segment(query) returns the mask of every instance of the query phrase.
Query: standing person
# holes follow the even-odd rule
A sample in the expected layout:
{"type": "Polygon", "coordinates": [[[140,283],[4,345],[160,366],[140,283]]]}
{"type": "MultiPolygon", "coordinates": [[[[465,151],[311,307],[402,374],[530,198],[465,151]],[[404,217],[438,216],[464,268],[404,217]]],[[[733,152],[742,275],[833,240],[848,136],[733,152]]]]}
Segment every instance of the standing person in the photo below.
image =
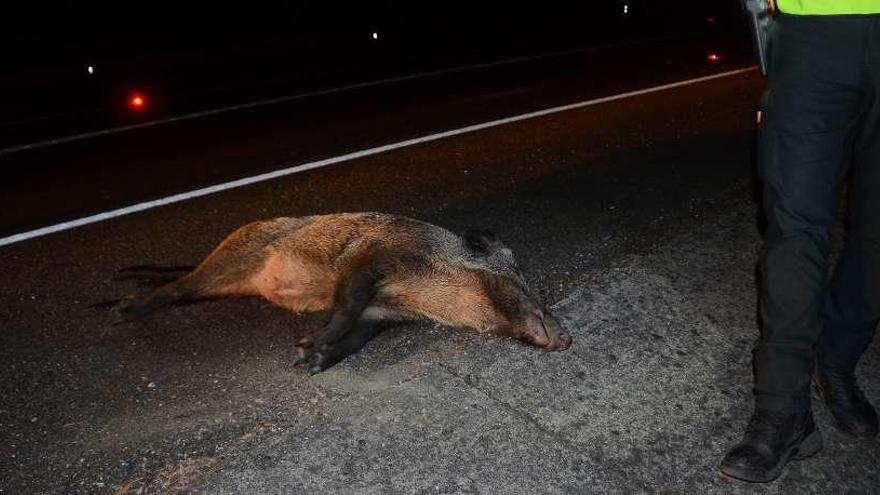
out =
{"type": "Polygon", "coordinates": [[[810,457],[822,448],[822,437],[813,420],[810,397],[811,376],[840,430],[861,438],[878,435],[878,415],[860,389],[855,375],[856,363],[871,342],[880,316],[880,0],[778,0],[778,13],[769,36],[768,88],[763,101],[764,122],[759,132],[758,168],[764,184],[764,209],[768,224],[761,259],[760,311],[763,329],[754,353],[756,408],[741,442],[728,452],[720,468],[727,475],[752,482],[766,482],[777,478],[789,460],[810,457]],[[837,217],[840,186],[847,171],[853,173],[849,193],[851,226],[841,258],[829,278],[830,232],[837,217]]]}

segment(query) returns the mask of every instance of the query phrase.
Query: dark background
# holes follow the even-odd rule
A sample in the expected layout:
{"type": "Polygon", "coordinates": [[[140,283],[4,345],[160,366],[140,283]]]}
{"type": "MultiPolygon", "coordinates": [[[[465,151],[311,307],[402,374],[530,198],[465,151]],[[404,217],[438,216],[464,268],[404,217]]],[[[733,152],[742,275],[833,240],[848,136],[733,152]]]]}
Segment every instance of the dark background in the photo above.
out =
{"type": "Polygon", "coordinates": [[[66,131],[131,122],[210,107],[459,65],[630,40],[699,34],[720,37],[743,32],[738,2],[615,0],[572,2],[496,2],[288,1],[270,0],[228,3],[177,1],[146,2],[18,0],[4,3],[0,24],[0,131],[10,136],[18,132],[23,140],[53,126],[66,131]],[[144,92],[149,102],[144,111],[133,112],[125,105],[134,91],[144,92]],[[86,65],[94,64],[95,75],[86,74],[86,65]],[[622,14],[624,2],[629,6],[627,15],[622,14]]]}

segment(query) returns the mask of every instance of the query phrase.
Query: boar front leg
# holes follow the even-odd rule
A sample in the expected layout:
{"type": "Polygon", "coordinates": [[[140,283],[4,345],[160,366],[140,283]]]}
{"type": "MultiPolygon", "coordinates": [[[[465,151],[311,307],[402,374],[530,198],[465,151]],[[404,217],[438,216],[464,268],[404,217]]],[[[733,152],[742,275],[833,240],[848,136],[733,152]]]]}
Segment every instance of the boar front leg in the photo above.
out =
{"type": "Polygon", "coordinates": [[[313,337],[309,337],[300,341],[297,346],[299,353],[297,364],[308,361],[311,365],[309,371],[313,374],[321,371],[358,349],[378,332],[372,327],[373,318],[362,318],[364,311],[374,299],[379,289],[383,271],[376,262],[362,264],[351,271],[351,275],[341,281],[336,291],[332,312],[328,323],[313,337]],[[362,333],[365,337],[351,337],[345,342],[347,336],[353,333],[362,333]],[[341,356],[335,356],[347,348],[354,348],[341,356]],[[329,357],[337,358],[331,364],[329,357]],[[331,348],[338,348],[338,351],[330,351],[331,348]]]}
{"type": "Polygon", "coordinates": [[[310,358],[310,366],[309,373],[314,374],[325,370],[361,349],[365,344],[386,328],[394,324],[396,320],[389,319],[385,311],[371,307],[366,309],[358,320],[353,329],[336,342],[321,344],[315,348],[310,358]]]}

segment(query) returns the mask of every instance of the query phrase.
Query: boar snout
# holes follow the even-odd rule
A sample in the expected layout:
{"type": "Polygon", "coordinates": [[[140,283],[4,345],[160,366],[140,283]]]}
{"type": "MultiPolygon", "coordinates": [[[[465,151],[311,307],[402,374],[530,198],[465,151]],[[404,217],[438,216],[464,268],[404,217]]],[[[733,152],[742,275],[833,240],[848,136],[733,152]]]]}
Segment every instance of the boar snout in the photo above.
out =
{"type": "Polygon", "coordinates": [[[550,350],[558,351],[562,351],[567,350],[570,346],[572,342],[572,338],[569,334],[565,333],[560,333],[556,342],[556,346],[550,350]]]}
{"type": "Polygon", "coordinates": [[[549,351],[562,351],[568,349],[572,343],[572,339],[570,335],[566,333],[556,319],[547,310],[535,309],[528,319],[526,332],[524,339],[531,344],[549,351]]]}
{"type": "Polygon", "coordinates": [[[564,330],[555,318],[549,314],[545,314],[543,320],[544,327],[549,338],[546,346],[544,347],[549,351],[563,351],[569,348],[572,342],[571,336],[567,333],[564,330]]]}

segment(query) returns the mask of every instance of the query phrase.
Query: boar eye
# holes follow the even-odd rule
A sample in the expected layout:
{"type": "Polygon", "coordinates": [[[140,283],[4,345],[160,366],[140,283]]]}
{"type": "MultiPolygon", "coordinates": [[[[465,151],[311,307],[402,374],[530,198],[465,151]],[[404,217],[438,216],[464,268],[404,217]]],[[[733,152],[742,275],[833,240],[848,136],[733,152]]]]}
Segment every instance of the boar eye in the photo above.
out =
{"type": "Polygon", "coordinates": [[[497,286],[492,288],[491,297],[499,311],[509,318],[517,319],[522,317],[525,314],[523,308],[518,296],[516,294],[497,286]]]}

